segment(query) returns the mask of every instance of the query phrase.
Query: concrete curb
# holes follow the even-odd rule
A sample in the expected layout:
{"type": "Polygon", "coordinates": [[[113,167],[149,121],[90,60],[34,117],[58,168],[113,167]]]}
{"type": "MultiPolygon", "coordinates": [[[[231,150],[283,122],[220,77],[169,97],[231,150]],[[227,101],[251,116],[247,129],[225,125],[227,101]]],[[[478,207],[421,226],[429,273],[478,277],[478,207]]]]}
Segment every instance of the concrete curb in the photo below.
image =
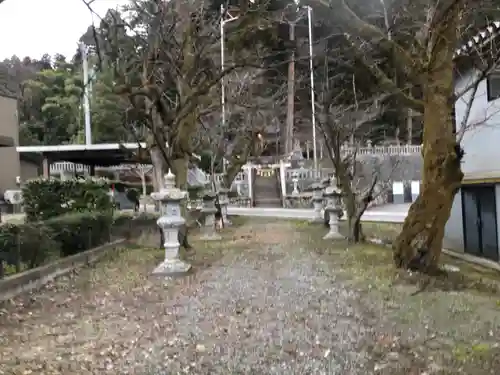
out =
{"type": "Polygon", "coordinates": [[[442,249],[443,253],[447,255],[461,260],[481,266],[486,268],[493,269],[497,271],[500,271],[500,264],[490,260],[462,253],[452,251],[447,249],[442,249]]]}
{"type": "MultiPolygon", "coordinates": [[[[451,257],[462,260],[469,263],[477,265],[481,267],[495,270],[500,272],[500,264],[490,260],[462,253],[461,253],[446,249],[442,249],[442,253],[451,257]]],[[[375,238],[370,238],[366,241],[376,245],[390,247],[392,246],[392,241],[391,243],[375,238]]]]}
{"type": "Polygon", "coordinates": [[[58,260],[49,264],[22,272],[5,278],[0,281],[0,302],[10,299],[22,293],[38,289],[58,277],[66,274],[81,267],[95,263],[105,255],[110,250],[125,243],[127,239],[123,238],[71,256],[69,256],[58,260]]]}

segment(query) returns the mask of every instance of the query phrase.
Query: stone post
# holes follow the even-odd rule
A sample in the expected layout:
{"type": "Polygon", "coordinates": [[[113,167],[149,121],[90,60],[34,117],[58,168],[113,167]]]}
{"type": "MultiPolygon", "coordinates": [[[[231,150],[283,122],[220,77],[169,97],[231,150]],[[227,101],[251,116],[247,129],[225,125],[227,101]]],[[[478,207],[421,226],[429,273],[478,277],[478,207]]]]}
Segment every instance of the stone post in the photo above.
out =
{"type": "Polygon", "coordinates": [[[203,197],[203,206],[201,212],[205,216],[205,220],[203,230],[203,234],[202,239],[207,240],[221,240],[221,236],[215,232],[215,214],[217,210],[215,206],[215,202],[216,194],[212,192],[206,192],[203,197]]]}
{"type": "Polygon", "coordinates": [[[298,180],[298,175],[295,171],[293,174],[292,180],[293,184],[293,188],[292,195],[299,195],[298,184],[299,178],[298,180]]]}
{"type": "Polygon", "coordinates": [[[286,169],[287,167],[284,161],[282,160],[280,160],[280,170],[279,170],[281,186],[281,191],[282,197],[285,197],[287,195],[286,186],[286,169]]]}
{"type": "Polygon", "coordinates": [[[419,181],[411,181],[411,188],[412,202],[415,202],[416,198],[417,199],[420,192],[420,186],[421,182],[419,181]]]}
{"type": "Polygon", "coordinates": [[[235,181],[236,187],[236,188],[238,196],[239,198],[242,194],[242,187],[243,181],[241,180],[237,180],[235,181]]]}
{"type": "Polygon", "coordinates": [[[228,226],[232,225],[232,224],[228,218],[227,212],[228,212],[229,199],[228,197],[229,189],[223,188],[219,188],[218,194],[219,196],[219,201],[221,208],[222,217],[224,225],[228,226]]]}
{"type": "Polygon", "coordinates": [[[404,183],[400,181],[394,181],[392,185],[393,199],[393,203],[396,204],[401,204],[405,203],[404,198],[404,183]]]}
{"type": "Polygon", "coordinates": [[[324,195],[327,201],[327,205],[325,209],[329,219],[329,232],[322,239],[345,239],[339,232],[339,218],[342,218],[343,211],[340,204],[340,200],[341,194],[335,185],[326,188],[324,195]]]}
{"type": "Polygon", "coordinates": [[[152,199],[160,203],[162,210],[162,216],[158,219],[157,223],[162,231],[164,239],[165,257],[164,261],[153,271],[153,275],[166,276],[174,276],[183,274],[187,272],[191,269],[191,265],[179,259],[179,252],[180,244],[178,238],[180,228],[185,224],[185,220],[181,215],[181,210],[180,203],[187,198],[188,193],[175,187],[175,177],[170,170],[164,177],[164,186],[159,192],[155,192],[151,194],[152,199]]]}
{"type": "Polygon", "coordinates": [[[320,183],[316,183],[311,186],[311,187],[313,191],[312,202],[313,202],[314,212],[314,216],[312,220],[310,221],[315,222],[323,222],[323,218],[321,214],[321,213],[323,206],[323,187],[320,183]]]}
{"type": "Polygon", "coordinates": [[[246,171],[248,184],[248,197],[250,200],[250,207],[252,206],[253,200],[253,175],[252,177],[253,169],[253,165],[251,164],[247,164],[242,168],[246,171]]]}

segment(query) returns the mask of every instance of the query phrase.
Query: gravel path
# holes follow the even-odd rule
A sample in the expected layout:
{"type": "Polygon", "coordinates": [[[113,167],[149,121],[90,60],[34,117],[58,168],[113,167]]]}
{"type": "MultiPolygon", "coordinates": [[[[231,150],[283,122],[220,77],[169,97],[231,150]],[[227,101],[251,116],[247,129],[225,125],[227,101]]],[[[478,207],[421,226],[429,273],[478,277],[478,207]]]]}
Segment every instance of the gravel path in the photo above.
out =
{"type": "Polygon", "coordinates": [[[218,263],[202,273],[196,280],[173,299],[165,302],[163,315],[151,316],[157,328],[138,340],[136,348],[119,367],[124,373],[145,374],[313,374],[367,374],[369,357],[362,348],[369,329],[363,325],[362,309],[357,306],[356,295],[342,287],[328,266],[312,253],[301,248],[295,225],[285,222],[241,228],[241,236],[255,247],[239,254],[228,254],[218,263]]]}
{"type": "Polygon", "coordinates": [[[461,273],[444,280],[437,280],[424,291],[415,295],[423,279],[414,274],[397,272],[392,268],[392,253],[384,248],[367,245],[351,246],[323,241],[324,228],[283,221],[268,222],[258,219],[223,231],[223,241],[208,242],[193,240],[195,251],[184,254],[196,271],[192,274],[172,281],[151,277],[151,271],[163,258],[163,250],[154,248],[158,241],[157,236],[147,237],[145,247],[127,249],[114,253],[98,264],[58,279],[43,289],[0,304],[0,375],[27,374],[54,375],[133,375],[222,374],[353,375],[357,374],[394,375],[497,375],[500,364],[500,302],[498,298],[497,276],[460,263],[461,273]]]}

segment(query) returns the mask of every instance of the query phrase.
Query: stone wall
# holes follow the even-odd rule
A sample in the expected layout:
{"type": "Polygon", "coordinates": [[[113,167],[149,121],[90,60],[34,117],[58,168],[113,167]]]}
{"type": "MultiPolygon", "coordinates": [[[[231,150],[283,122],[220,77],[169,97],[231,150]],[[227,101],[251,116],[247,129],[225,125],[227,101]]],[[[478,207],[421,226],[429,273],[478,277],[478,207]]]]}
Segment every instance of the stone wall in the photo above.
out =
{"type": "MultiPolygon", "coordinates": [[[[391,185],[395,181],[409,182],[410,181],[419,181],[421,177],[423,160],[420,154],[415,153],[410,155],[360,155],[357,159],[357,174],[359,178],[360,189],[371,181],[371,177],[375,173],[379,175],[379,180],[382,184],[384,189],[391,185]]],[[[308,186],[317,181],[310,178],[300,179],[298,185],[300,191],[306,191],[308,186]]],[[[287,194],[291,194],[293,187],[293,182],[288,178],[286,182],[287,190],[287,194]]]]}
{"type": "Polygon", "coordinates": [[[374,173],[379,173],[381,181],[410,181],[415,180],[417,181],[421,179],[423,160],[420,154],[416,154],[412,155],[404,155],[382,156],[363,155],[357,158],[359,165],[362,165],[363,174],[371,176],[374,173]]]}

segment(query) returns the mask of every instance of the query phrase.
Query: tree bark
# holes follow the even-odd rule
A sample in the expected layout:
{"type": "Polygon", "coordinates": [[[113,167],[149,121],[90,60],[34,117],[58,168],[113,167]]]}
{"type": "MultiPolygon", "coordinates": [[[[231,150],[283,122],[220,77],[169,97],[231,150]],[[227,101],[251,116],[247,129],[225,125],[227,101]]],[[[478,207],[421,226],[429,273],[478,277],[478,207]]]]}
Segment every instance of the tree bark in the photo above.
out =
{"type": "Polygon", "coordinates": [[[146,173],[143,167],[140,167],[140,174],[142,190],[142,197],[146,197],[147,195],[147,188],[146,177],[146,173]]]}
{"type": "Polygon", "coordinates": [[[354,217],[349,217],[348,220],[348,241],[354,243],[358,243],[363,242],[364,238],[362,230],[361,215],[354,215],[354,217]]]}
{"type": "Polygon", "coordinates": [[[249,135],[244,135],[239,139],[237,141],[236,145],[233,150],[230,158],[229,165],[226,171],[224,178],[224,187],[230,188],[232,183],[242,168],[247,162],[253,151],[254,151],[254,156],[258,156],[263,149],[255,150],[256,138],[254,134],[249,135]]]}
{"type": "Polygon", "coordinates": [[[406,120],[407,124],[407,144],[410,145],[412,144],[413,138],[413,110],[410,108],[408,108],[407,112],[407,116],[406,120]]]}
{"type": "Polygon", "coordinates": [[[428,72],[423,85],[424,99],[423,168],[423,178],[419,197],[411,206],[402,231],[393,245],[395,266],[402,268],[415,269],[427,273],[431,273],[437,270],[442,247],[445,226],[449,216],[455,195],[460,187],[463,176],[460,165],[462,153],[454,135],[451,113],[454,91],[453,68],[453,57],[457,41],[456,32],[459,20],[458,14],[459,9],[457,4],[446,18],[433,32],[436,36],[433,52],[429,59],[428,72]]]}
{"type": "Polygon", "coordinates": [[[161,188],[163,183],[164,169],[164,165],[163,158],[160,151],[157,146],[151,146],[150,153],[153,169],[153,186],[155,191],[159,191],[161,188]]]}

